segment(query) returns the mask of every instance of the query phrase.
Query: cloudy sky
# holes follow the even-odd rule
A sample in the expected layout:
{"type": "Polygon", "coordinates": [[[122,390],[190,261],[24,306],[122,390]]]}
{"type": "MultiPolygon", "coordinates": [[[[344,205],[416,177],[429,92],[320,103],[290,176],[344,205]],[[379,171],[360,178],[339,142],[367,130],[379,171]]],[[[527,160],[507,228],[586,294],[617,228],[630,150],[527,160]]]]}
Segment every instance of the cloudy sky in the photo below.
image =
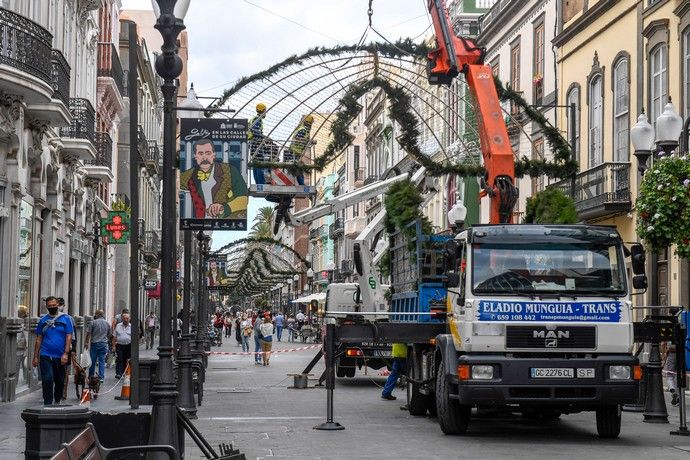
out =
{"type": "MultiPolygon", "coordinates": [[[[328,46],[357,43],[368,24],[368,0],[192,0],[185,22],[189,36],[189,80],[194,83],[198,94],[204,96],[217,96],[241,77],[258,72],[294,54],[298,54],[316,46],[328,46]]],[[[391,41],[404,37],[416,38],[417,42],[429,32],[430,21],[426,8],[427,0],[373,0],[373,26],[391,41]]],[[[214,249],[245,235],[239,232],[214,232],[214,249]]],[[[124,9],[151,9],[151,0],[122,0],[124,9]]],[[[249,225],[259,207],[269,204],[263,200],[250,198],[249,225]]],[[[378,41],[374,33],[370,32],[368,41],[378,41]]]]}

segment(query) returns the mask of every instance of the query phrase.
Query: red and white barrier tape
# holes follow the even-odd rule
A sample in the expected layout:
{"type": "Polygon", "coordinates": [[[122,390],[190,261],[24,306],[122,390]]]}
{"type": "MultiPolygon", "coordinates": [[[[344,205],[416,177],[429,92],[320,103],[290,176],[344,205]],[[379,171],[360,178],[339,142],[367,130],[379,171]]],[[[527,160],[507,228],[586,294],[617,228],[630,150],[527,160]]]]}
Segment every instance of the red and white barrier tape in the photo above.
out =
{"type": "Polygon", "coordinates": [[[300,351],[318,348],[322,347],[321,343],[313,345],[296,348],[278,350],[266,352],[220,352],[216,351],[206,352],[207,355],[253,355],[274,354],[300,351]]]}

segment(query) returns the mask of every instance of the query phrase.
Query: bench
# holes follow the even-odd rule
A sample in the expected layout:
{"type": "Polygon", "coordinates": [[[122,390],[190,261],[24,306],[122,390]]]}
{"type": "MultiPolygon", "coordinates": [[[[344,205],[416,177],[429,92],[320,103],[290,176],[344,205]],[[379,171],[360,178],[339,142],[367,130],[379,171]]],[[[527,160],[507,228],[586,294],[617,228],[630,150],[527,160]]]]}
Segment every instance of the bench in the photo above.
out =
{"type": "Polygon", "coordinates": [[[63,443],[61,449],[52,458],[52,460],[79,460],[81,459],[106,460],[110,458],[119,458],[120,455],[130,453],[159,452],[166,454],[169,459],[174,460],[179,460],[180,458],[173,446],[165,445],[131,446],[115,448],[106,448],[101,445],[99,441],[93,424],[88,422],[86,428],[68,443],[63,443]]]}

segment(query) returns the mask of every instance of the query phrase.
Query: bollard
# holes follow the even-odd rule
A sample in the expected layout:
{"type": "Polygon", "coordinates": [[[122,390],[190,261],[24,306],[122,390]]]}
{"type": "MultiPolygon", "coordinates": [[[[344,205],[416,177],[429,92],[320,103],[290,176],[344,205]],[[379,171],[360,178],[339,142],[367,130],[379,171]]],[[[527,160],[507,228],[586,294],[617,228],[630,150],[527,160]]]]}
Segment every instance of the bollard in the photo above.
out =
{"type": "Polygon", "coordinates": [[[71,441],[75,437],[84,429],[92,414],[87,407],[67,405],[25,409],[21,414],[21,418],[25,421],[26,429],[26,442],[25,459],[38,459],[51,458],[61,447],[62,443],[71,441]]]}
{"type": "Polygon", "coordinates": [[[662,367],[658,340],[654,340],[651,344],[650,357],[647,367],[647,386],[644,416],[644,422],[651,423],[669,423],[667,410],[663,392],[662,367]]]}
{"type": "Polygon", "coordinates": [[[331,323],[326,325],[326,337],[325,348],[326,360],[326,379],[327,401],[327,421],[314,427],[315,430],[343,430],[344,428],[341,424],[333,421],[333,392],[335,384],[335,332],[336,326],[331,323]]]}

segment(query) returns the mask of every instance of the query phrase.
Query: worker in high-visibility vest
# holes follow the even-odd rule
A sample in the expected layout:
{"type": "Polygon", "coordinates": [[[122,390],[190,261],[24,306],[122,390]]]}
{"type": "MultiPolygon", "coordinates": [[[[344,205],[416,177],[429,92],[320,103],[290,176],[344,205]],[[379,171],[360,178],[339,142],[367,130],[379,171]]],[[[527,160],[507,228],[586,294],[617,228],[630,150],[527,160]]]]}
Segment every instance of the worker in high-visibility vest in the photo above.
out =
{"type": "Polygon", "coordinates": [[[390,373],[387,379],[382,392],[382,399],[389,400],[393,400],[398,399],[391,394],[394,389],[400,374],[404,373],[406,368],[407,354],[407,345],[403,343],[392,343],[392,353],[393,361],[390,373]]]}
{"type": "MultiPolygon", "coordinates": [[[[312,114],[305,116],[301,124],[295,131],[292,137],[289,149],[284,155],[284,162],[293,162],[300,161],[303,153],[309,143],[310,137],[310,132],[314,119],[312,114]]],[[[304,185],[304,176],[301,172],[296,178],[299,185],[304,185]]]]}
{"type": "MultiPolygon", "coordinates": [[[[265,149],[262,145],[265,139],[263,132],[263,122],[267,106],[263,103],[256,104],[256,115],[249,121],[247,137],[250,151],[250,158],[254,161],[270,161],[270,158],[266,158],[265,149]]],[[[270,170],[259,168],[253,168],[253,176],[256,184],[266,184],[265,176],[270,170]]]]}

